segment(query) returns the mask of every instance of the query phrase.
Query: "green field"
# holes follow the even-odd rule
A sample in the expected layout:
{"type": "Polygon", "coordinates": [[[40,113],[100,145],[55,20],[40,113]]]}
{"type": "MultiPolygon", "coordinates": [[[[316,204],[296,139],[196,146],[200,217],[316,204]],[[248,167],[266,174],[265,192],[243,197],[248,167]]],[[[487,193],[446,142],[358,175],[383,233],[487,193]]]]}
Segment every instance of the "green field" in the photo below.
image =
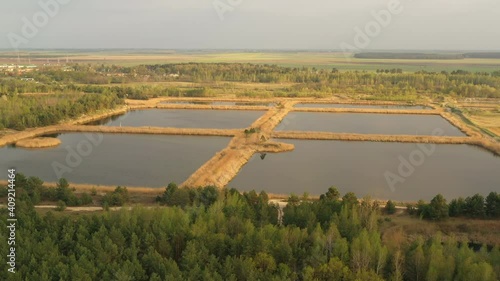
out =
{"type": "MultiPolygon", "coordinates": [[[[52,51],[32,50],[19,53],[21,63],[25,64],[29,62],[37,64],[56,63],[58,58],[61,63],[69,62],[111,64],[130,66],[145,64],[158,64],[192,62],[215,63],[213,62],[235,63],[274,64],[291,67],[314,67],[320,69],[357,70],[374,71],[378,69],[386,69],[399,68],[410,73],[423,70],[431,72],[450,71],[460,69],[475,72],[489,72],[500,70],[500,59],[467,58],[463,59],[448,59],[444,60],[436,59],[366,59],[354,58],[354,54],[349,54],[345,57],[343,53],[336,52],[278,51],[274,52],[224,51],[178,51],[156,50],[108,50],[94,51],[56,50],[52,51]]],[[[16,63],[18,59],[17,53],[0,51],[0,63],[16,63]]]]}

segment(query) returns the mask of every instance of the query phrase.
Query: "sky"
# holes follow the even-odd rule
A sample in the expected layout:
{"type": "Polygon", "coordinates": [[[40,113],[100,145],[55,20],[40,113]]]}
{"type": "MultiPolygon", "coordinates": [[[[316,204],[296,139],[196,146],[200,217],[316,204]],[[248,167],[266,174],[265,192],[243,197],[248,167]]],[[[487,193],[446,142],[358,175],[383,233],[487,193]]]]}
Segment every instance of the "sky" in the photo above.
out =
{"type": "Polygon", "coordinates": [[[169,49],[309,49],[336,50],[345,49],[370,50],[487,50],[500,51],[500,1],[496,0],[41,0],[7,1],[0,1],[0,49],[11,49],[43,48],[50,49],[73,48],[79,49],[112,48],[130,49],[134,48],[169,49]]]}

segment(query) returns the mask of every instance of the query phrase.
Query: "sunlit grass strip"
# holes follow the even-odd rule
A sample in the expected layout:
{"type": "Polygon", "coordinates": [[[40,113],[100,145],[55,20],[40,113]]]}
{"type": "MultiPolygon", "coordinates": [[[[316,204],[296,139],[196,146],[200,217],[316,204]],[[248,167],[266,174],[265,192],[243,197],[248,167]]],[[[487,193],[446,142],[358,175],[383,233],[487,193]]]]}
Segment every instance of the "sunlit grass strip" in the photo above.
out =
{"type": "Polygon", "coordinates": [[[380,109],[358,108],[298,108],[294,107],[291,111],[298,112],[309,112],[332,113],[360,113],[383,114],[397,114],[420,115],[440,115],[440,112],[435,110],[421,110],[415,109],[417,110],[397,109],[380,109]]]}
{"type": "Polygon", "coordinates": [[[241,132],[233,138],[227,147],[219,152],[202,166],[185,181],[182,185],[184,187],[195,187],[211,185],[221,188],[225,187],[239,172],[255,153],[264,152],[276,153],[290,151],[294,149],[294,145],[267,141],[275,128],[283,119],[288,113],[294,102],[284,102],[282,106],[272,108],[262,116],[255,121],[250,127],[256,129],[257,132],[249,136],[241,132]]]}
{"type": "Polygon", "coordinates": [[[477,131],[466,125],[466,124],[450,113],[446,112],[441,112],[441,114],[440,115],[454,126],[467,135],[471,137],[479,137],[477,138],[483,137],[480,135],[482,134],[477,131]]]}
{"type": "Polygon", "coordinates": [[[21,141],[16,142],[16,147],[29,148],[36,149],[40,148],[44,148],[55,147],[61,144],[61,141],[57,138],[47,138],[43,137],[45,138],[36,138],[20,140],[21,141]]]}
{"type": "Polygon", "coordinates": [[[300,104],[332,104],[355,105],[367,105],[390,106],[423,106],[432,108],[436,108],[433,105],[420,103],[407,103],[391,101],[366,100],[350,100],[352,99],[344,100],[319,99],[304,98],[303,100],[300,100],[300,104]]]}
{"type": "Polygon", "coordinates": [[[433,136],[394,135],[364,134],[333,133],[329,132],[312,132],[290,131],[285,132],[273,132],[272,137],[276,139],[291,139],[314,140],[326,140],[349,141],[359,141],[382,142],[418,143],[449,144],[467,144],[480,146],[485,148],[497,155],[500,155],[500,144],[482,138],[470,137],[433,136]]]}
{"type": "Polygon", "coordinates": [[[229,106],[221,105],[206,105],[186,104],[158,104],[153,108],[162,109],[175,109],[198,110],[230,110],[253,111],[264,111],[269,110],[270,107],[266,106],[249,106],[227,105],[229,106]]]}
{"type": "Polygon", "coordinates": [[[180,128],[145,127],[112,127],[98,126],[76,125],[59,125],[57,126],[52,126],[40,128],[29,131],[25,131],[0,138],[0,147],[27,139],[30,139],[45,135],[61,133],[73,133],[77,132],[86,133],[101,133],[124,134],[142,134],[165,135],[203,136],[213,136],[232,137],[241,132],[243,129],[202,129],[180,128]]]}
{"type": "Polygon", "coordinates": [[[165,135],[174,135],[197,136],[217,136],[232,137],[241,132],[243,129],[213,129],[191,128],[181,128],[159,127],[126,127],[98,126],[77,125],[73,126],[61,126],[58,132],[87,132],[102,133],[125,134],[142,134],[165,135]]]}

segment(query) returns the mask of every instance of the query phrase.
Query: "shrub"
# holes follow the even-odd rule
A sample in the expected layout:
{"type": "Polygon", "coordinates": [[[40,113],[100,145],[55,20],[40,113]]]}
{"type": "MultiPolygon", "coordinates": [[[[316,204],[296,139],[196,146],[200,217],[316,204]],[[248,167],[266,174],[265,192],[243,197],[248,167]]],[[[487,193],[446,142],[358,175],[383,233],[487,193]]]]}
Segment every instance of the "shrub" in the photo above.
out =
{"type": "Polygon", "coordinates": [[[122,206],[129,201],[128,191],[126,187],[123,187],[119,186],[111,193],[109,193],[104,196],[102,200],[102,205],[105,206],[122,206]]]}
{"type": "Polygon", "coordinates": [[[388,200],[384,209],[384,211],[388,214],[394,214],[396,211],[396,207],[394,203],[390,199],[389,202],[388,200]]]}
{"type": "Polygon", "coordinates": [[[66,208],[66,203],[64,201],[60,200],[57,203],[57,205],[55,209],[57,211],[61,212],[65,210],[66,208]]]}

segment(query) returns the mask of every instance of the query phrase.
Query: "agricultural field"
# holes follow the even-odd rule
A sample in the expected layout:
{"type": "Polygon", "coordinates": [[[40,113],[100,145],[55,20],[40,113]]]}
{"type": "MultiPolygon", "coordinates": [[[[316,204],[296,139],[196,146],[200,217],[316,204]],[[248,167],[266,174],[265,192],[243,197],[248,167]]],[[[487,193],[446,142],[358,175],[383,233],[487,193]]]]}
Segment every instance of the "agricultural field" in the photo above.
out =
{"type": "MultiPolygon", "coordinates": [[[[431,59],[400,59],[400,58],[384,60],[373,58],[356,58],[354,53],[298,51],[275,51],[271,52],[261,51],[250,52],[246,51],[146,51],[136,50],[132,51],[122,50],[115,51],[84,51],[78,52],[56,51],[37,51],[20,53],[20,60],[24,65],[29,62],[37,64],[61,62],[107,64],[113,64],[125,66],[134,66],[144,64],[159,64],[196,62],[203,63],[242,63],[269,64],[290,67],[307,67],[321,69],[336,69],[344,71],[354,70],[363,71],[375,71],[379,69],[401,69],[408,72],[426,71],[430,72],[453,71],[459,69],[472,72],[490,72],[497,71],[500,67],[500,58],[431,59]]],[[[0,52],[0,63],[16,63],[18,60],[17,53],[5,52],[0,52]]]]}

